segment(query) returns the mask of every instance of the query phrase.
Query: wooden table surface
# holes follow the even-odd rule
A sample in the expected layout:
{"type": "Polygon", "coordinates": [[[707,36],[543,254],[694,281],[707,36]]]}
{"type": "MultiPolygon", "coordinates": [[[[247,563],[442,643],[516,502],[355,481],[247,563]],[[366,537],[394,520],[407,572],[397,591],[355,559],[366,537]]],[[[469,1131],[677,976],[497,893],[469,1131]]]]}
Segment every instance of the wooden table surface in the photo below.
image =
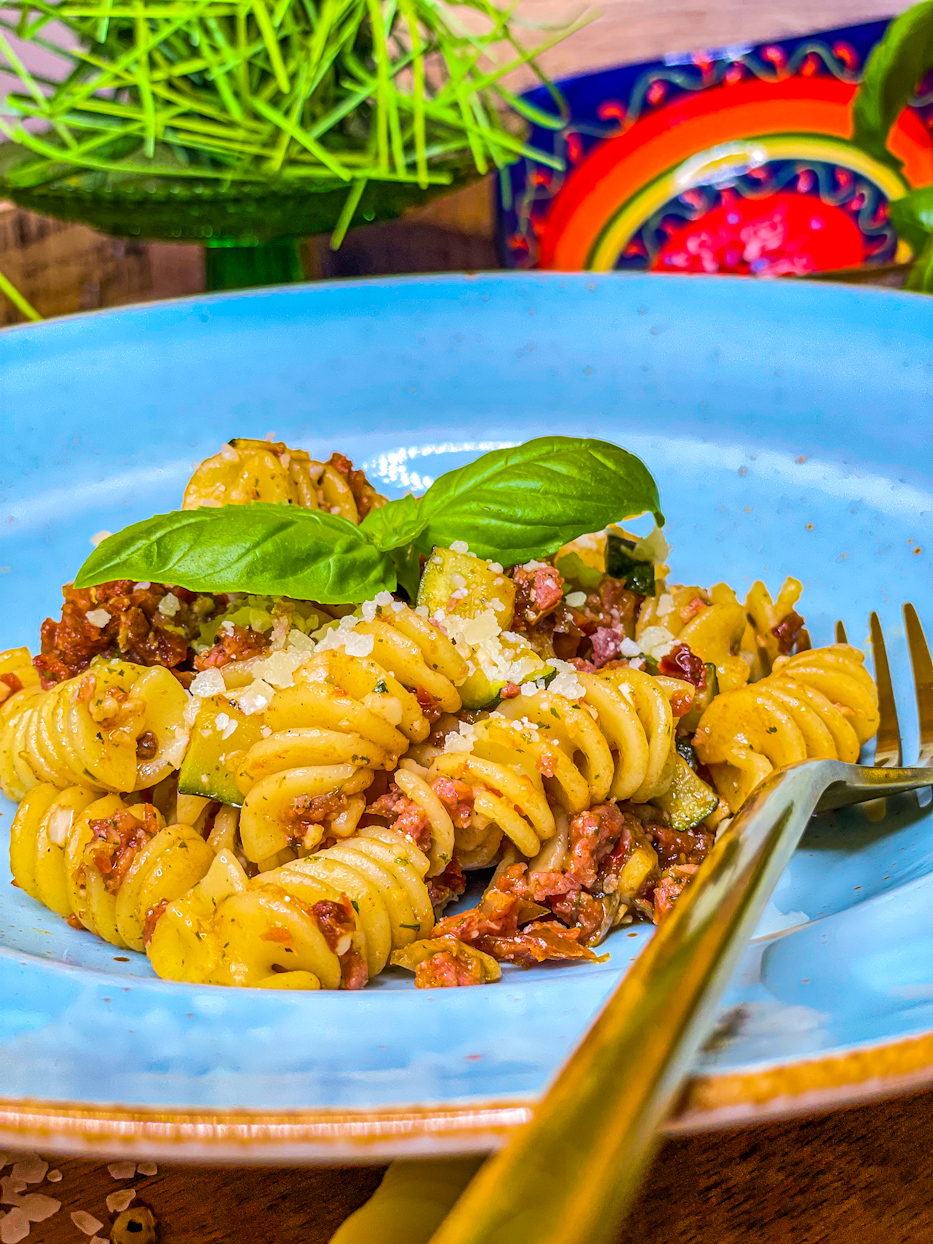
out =
{"type": "MultiPolygon", "coordinates": [[[[933,1091],[817,1117],[743,1130],[680,1138],[664,1143],[642,1197],[620,1239],[620,1244],[813,1244],[933,1244],[933,1091]]],[[[86,1211],[104,1224],[97,1234],[109,1237],[111,1219],[105,1198],[119,1188],[137,1188],[136,1204],[148,1205],[159,1223],[161,1244],[325,1244],[341,1221],[368,1197],[379,1182],[382,1168],[288,1169],[160,1167],[156,1175],[115,1182],[104,1163],[52,1158],[51,1165],[62,1172],[61,1182],[29,1185],[62,1201],[62,1208],[45,1222],[34,1224],[27,1244],[90,1244],[70,1220],[72,1211],[86,1211]]]]}

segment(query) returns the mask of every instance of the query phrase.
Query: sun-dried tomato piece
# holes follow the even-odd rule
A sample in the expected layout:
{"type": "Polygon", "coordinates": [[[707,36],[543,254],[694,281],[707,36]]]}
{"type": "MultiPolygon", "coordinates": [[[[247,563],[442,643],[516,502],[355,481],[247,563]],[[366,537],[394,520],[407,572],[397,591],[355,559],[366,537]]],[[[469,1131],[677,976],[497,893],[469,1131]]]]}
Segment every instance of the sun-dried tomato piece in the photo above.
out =
{"type": "Polygon", "coordinates": [[[792,609],[771,629],[771,633],[778,641],[779,654],[786,655],[792,652],[800,639],[805,623],[804,618],[792,609]]]}
{"type": "Polygon", "coordinates": [[[704,662],[685,643],[679,643],[666,655],[662,657],[658,663],[658,672],[663,675],[689,682],[700,690],[706,685],[707,673],[704,662]]]}

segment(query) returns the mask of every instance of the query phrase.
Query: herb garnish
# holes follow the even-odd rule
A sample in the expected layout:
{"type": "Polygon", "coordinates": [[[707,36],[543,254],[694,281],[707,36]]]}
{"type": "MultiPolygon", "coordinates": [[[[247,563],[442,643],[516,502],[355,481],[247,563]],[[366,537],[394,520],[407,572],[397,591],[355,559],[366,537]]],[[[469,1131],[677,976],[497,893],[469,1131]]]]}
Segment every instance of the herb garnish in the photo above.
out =
{"type": "Polygon", "coordinates": [[[90,555],[75,578],[76,588],[129,578],[175,584],[195,591],[259,593],[332,603],[359,603],[400,584],[413,599],[418,583],[419,554],[463,539],[477,555],[509,564],[550,555],[569,540],[650,510],[662,524],[657,487],[641,460],[617,446],[599,440],[552,436],[490,453],[439,478],[419,500],[409,495],[371,513],[358,528],[342,517],[315,510],[268,503],[177,511],[143,520],[105,539],[90,555]]]}

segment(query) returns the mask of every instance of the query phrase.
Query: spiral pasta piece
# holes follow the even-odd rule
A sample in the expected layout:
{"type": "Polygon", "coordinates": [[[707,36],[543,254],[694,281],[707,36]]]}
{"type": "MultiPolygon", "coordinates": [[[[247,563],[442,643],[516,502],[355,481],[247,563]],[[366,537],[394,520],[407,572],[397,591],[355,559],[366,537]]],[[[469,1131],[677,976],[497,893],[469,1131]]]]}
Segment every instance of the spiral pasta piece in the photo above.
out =
{"type": "MultiPolygon", "coordinates": [[[[314,461],[306,451],[291,449],[283,443],[239,438],[224,446],[222,450],[199,465],[186,486],[182,508],[215,507],[231,504],[248,504],[257,501],[288,504],[340,514],[357,525],[361,518],[358,501],[345,475],[332,464],[314,461]]],[[[384,499],[365,480],[357,487],[369,510],[384,504],[384,499]]]]}
{"type": "Polygon", "coordinates": [[[798,625],[802,627],[802,620],[793,612],[803,590],[800,581],[790,577],[785,580],[776,599],[772,600],[767,588],[761,581],[754,582],[747,595],[744,608],[746,622],[741,643],[741,652],[750,669],[752,681],[768,676],[782,652],[788,651],[782,644],[779,628],[781,623],[791,616],[797,616],[798,625]]]}
{"type": "Polygon", "coordinates": [[[272,732],[245,752],[236,769],[236,781],[244,795],[240,831],[246,857],[257,863],[295,845],[314,850],[334,816],[349,816],[353,823],[336,831],[344,834],[356,824],[363,807],[362,794],[376,770],[392,770],[411,743],[424,741],[430,730],[430,710],[452,712],[461,706],[455,683],[466,678],[467,665],[443,634],[409,608],[389,606],[375,608],[372,619],[360,619],[331,633],[332,646],[317,652],[294,674],[294,685],[277,692],[264,712],[264,723],[272,732]],[[368,647],[369,655],[349,655],[344,646],[349,643],[358,651],[368,647]]]}
{"type": "Polygon", "coordinates": [[[392,952],[429,933],[435,918],[424,879],[430,860],[404,836],[389,829],[369,827],[348,840],[249,880],[227,850],[219,853],[211,870],[189,894],[169,905],[156,926],[148,952],[156,972],[163,978],[242,986],[298,988],[358,988],[384,968],[392,952]]]}
{"type": "Polygon", "coordinates": [[[728,584],[715,584],[708,592],[696,586],[674,586],[645,601],[639,615],[636,627],[636,638],[643,639],[652,627],[662,627],[680,643],[686,644],[704,663],[715,665],[720,691],[731,690],[748,682],[749,667],[739,654],[741,642],[747,625],[745,611],[728,584]]]}
{"type": "Polygon", "coordinates": [[[435,758],[428,778],[442,776],[464,782],[472,789],[474,813],[470,834],[457,834],[458,854],[481,851],[466,863],[479,868],[490,861],[485,856],[498,846],[486,827],[494,824],[525,857],[532,858],[557,831],[556,808],[573,816],[607,799],[631,799],[644,802],[669,790],[674,772],[674,717],[670,694],[679,691],[688,707],[694,690],[678,680],[660,680],[638,670],[620,669],[577,676],[585,691],[582,702],[545,691],[507,701],[469,731],[470,751],[448,750],[435,758]]]}
{"type": "Polygon", "coordinates": [[[735,813],[761,781],[776,769],[808,759],[837,759],[854,764],[858,759],[860,746],[874,735],[879,725],[877,690],[865,667],[863,654],[849,645],[835,645],[775,660],[773,674],[749,686],[717,696],[702,715],[693,742],[698,758],[710,768],[717,791],[735,813]]]}
{"type": "Polygon", "coordinates": [[[204,876],[214,858],[214,852],[191,827],[180,825],[167,826],[156,808],[146,803],[129,804],[117,794],[99,798],[97,793],[76,786],[63,791],[45,782],[32,788],[20,805],[11,829],[11,866],[15,882],[31,896],[65,918],[74,918],[85,928],[117,946],[142,952],[152,925],[167,904],[185,893],[204,876]]]}
{"type": "Polygon", "coordinates": [[[47,691],[30,690],[13,697],[0,731],[0,786],[8,797],[19,800],[39,782],[49,782],[61,788],[77,785],[100,791],[129,792],[153,786],[179,767],[188,736],[184,716],[188,695],[169,671],[162,667],[142,667],[118,660],[95,661],[86,673],[59,683],[47,691]]]}

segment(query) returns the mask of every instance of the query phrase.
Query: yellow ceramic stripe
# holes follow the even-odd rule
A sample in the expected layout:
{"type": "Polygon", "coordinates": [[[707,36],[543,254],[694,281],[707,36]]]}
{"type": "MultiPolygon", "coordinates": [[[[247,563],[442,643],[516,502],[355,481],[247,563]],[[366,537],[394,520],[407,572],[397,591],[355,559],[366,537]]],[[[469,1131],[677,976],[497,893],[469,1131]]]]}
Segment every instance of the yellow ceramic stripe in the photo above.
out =
{"type": "MultiPolygon", "coordinates": [[[[787,159],[811,159],[840,164],[867,177],[891,199],[900,198],[910,188],[897,172],[850,144],[816,135],[790,134],[775,136],[749,136],[729,145],[762,148],[768,161],[787,159]]],[[[586,267],[594,271],[609,271],[613,269],[619,256],[641,226],[659,209],[689,187],[677,188],[676,177],[688,161],[683,161],[667,171],[643,188],[641,192],[625,203],[617,214],[605,226],[591,250],[586,267]]],[[[713,163],[716,147],[705,153],[713,163]]],[[[698,162],[698,156],[691,156],[689,163],[698,162]]]]}

